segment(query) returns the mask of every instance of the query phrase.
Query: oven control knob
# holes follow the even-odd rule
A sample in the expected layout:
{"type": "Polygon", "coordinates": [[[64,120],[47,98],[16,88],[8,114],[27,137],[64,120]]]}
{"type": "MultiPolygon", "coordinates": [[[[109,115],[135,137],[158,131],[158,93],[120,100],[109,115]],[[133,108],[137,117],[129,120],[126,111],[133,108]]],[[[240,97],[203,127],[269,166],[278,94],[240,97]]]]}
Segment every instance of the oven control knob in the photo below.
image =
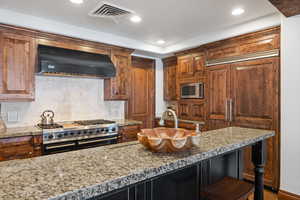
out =
{"type": "Polygon", "coordinates": [[[89,131],[89,134],[92,134],[93,132],[94,131],[89,131]]]}
{"type": "Polygon", "coordinates": [[[71,132],[70,135],[74,135],[74,132],[71,132]]]}
{"type": "Polygon", "coordinates": [[[111,131],[111,132],[115,132],[116,130],[116,128],[112,128],[111,131]]]}
{"type": "Polygon", "coordinates": [[[61,138],[63,135],[62,134],[58,134],[58,138],[61,138]]]}
{"type": "Polygon", "coordinates": [[[97,129],[96,133],[100,133],[100,129],[97,129]]]}
{"type": "Polygon", "coordinates": [[[87,134],[87,131],[82,132],[85,134],[87,134]]]}
{"type": "Polygon", "coordinates": [[[67,132],[63,134],[65,135],[63,136],[68,136],[69,133],[67,132]]]}
{"type": "Polygon", "coordinates": [[[48,139],[53,139],[53,135],[52,134],[48,136],[48,139]]]}

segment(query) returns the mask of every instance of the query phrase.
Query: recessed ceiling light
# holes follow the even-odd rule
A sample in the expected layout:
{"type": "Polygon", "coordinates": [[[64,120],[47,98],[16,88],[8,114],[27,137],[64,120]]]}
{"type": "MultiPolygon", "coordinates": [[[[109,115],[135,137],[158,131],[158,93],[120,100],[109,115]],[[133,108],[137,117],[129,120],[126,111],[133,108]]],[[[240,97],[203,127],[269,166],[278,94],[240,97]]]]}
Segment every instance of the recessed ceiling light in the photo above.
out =
{"type": "Polygon", "coordinates": [[[157,44],[161,44],[160,45],[167,43],[163,40],[159,40],[158,39],[157,44]]]}
{"type": "Polygon", "coordinates": [[[241,8],[237,8],[233,10],[232,13],[233,16],[237,16],[242,14],[246,11],[245,10],[241,8]]]}
{"type": "Polygon", "coordinates": [[[78,4],[82,4],[83,2],[83,0],[69,0],[73,3],[78,4]]]}
{"type": "Polygon", "coordinates": [[[136,15],[133,15],[130,19],[132,22],[137,23],[141,22],[142,20],[142,18],[136,15]]]}

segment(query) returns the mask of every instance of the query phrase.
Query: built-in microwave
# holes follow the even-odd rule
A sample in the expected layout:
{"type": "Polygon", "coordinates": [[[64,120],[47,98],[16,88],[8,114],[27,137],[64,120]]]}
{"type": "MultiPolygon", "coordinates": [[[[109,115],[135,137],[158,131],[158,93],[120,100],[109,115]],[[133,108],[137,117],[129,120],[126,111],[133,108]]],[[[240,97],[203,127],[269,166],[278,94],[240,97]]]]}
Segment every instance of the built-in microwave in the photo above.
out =
{"type": "Polygon", "coordinates": [[[182,84],[180,88],[181,94],[181,99],[203,99],[204,97],[204,83],[202,82],[200,82],[198,83],[182,84]]]}

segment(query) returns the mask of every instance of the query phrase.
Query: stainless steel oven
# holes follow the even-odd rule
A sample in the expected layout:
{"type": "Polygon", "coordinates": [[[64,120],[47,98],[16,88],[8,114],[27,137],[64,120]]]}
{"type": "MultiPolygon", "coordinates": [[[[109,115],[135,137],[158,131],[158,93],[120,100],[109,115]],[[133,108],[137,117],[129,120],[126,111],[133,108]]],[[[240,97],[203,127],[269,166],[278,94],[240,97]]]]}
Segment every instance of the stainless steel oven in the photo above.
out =
{"type": "Polygon", "coordinates": [[[182,84],[180,88],[181,94],[181,99],[203,99],[204,97],[204,83],[202,82],[198,82],[200,83],[196,83],[182,84]]]}

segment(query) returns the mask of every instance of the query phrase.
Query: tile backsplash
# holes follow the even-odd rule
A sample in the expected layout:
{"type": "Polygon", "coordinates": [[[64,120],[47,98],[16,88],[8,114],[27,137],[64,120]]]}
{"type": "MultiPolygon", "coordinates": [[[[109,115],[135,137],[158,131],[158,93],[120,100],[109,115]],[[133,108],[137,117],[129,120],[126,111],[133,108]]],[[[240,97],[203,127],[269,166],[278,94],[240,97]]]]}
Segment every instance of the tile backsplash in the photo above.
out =
{"type": "Polygon", "coordinates": [[[124,119],[124,101],[104,101],[104,81],[101,79],[75,78],[71,77],[58,77],[36,76],[36,95],[34,102],[1,102],[1,114],[7,125],[7,127],[17,127],[37,124],[40,120],[40,116],[44,110],[49,109],[55,111],[55,121],[90,119],[102,118],[107,119],[124,119]],[[8,116],[13,116],[14,120],[8,121],[8,116]]]}

